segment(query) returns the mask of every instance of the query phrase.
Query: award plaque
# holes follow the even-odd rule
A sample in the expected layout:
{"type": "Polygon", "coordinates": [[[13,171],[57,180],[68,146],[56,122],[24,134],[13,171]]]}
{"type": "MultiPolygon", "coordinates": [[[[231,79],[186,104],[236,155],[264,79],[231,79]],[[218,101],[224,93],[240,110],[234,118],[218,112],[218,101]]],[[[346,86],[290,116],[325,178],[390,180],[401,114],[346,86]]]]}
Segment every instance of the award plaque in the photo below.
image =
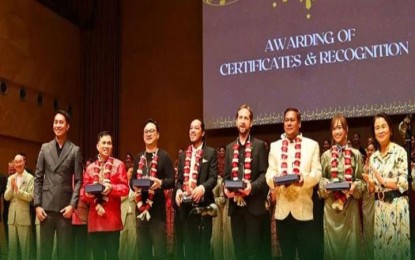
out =
{"type": "Polygon", "coordinates": [[[326,190],[334,191],[337,190],[349,190],[351,186],[351,184],[349,182],[345,181],[340,181],[342,182],[338,182],[328,183],[326,186],[326,190]]]}
{"type": "Polygon", "coordinates": [[[148,179],[133,179],[132,183],[133,185],[133,187],[138,187],[136,188],[147,190],[152,186],[154,182],[152,180],[148,179]]]}
{"type": "Polygon", "coordinates": [[[296,174],[288,174],[284,176],[275,176],[273,180],[275,185],[285,185],[295,183],[299,181],[300,180],[300,176],[296,174]]]}
{"type": "Polygon", "coordinates": [[[225,180],[224,185],[229,191],[233,192],[237,192],[239,189],[244,190],[246,187],[247,186],[245,182],[241,180],[234,181],[232,180],[225,180]]]}
{"type": "Polygon", "coordinates": [[[199,204],[200,203],[204,203],[204,196],[202,196],[202,197],[199,201],[199,203],[195,203],[192,198],[192,195],[189,195],[185,193],[183,193],[182,202],[184,204],[191,204],[195,206],[199,204]]]}
{"type": "Polygon", "coordinates": [[[105,187],[104,185],[97,183],[93,184],[90,184],[85,186],[85,192],[86,192],[93,195],[102,195],[100,194],[104,191],[105,187]]]}

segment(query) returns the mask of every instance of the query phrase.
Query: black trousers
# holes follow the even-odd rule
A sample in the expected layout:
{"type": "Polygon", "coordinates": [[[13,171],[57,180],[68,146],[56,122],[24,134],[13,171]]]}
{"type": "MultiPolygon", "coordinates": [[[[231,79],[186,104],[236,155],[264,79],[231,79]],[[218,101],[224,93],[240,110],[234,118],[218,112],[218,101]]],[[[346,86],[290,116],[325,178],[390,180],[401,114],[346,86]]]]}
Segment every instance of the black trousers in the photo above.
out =
{"type": "Polygon", "coordinates": [[[313,227],[314,229],[312,233],[315,240],[315,247],[313,252],[314,256],[314,259],[323,259],[324,257],[324,231],[323,226],[324,204],[324,199],[320,199],[318,195],[318,185],[316,185],[313,190],[313,194],[312,198],[313,202],[313,220],[314,224],[313,227]]]}
{"type": "Polygon", "coordinates": [[[72,230],[72,238],[73,252],[74,260],[85,260],[89,259],[90,252],[90,248],[88,242],[88,237],[87,224],[83,225],[73,225],[72,230]]]}
{"type": "Polygon", "coordinates": [[[249,212],[246,207],[236,207],[234,211],[231,216],[231,225],[234,247],[236,258],[237,260],[252,259],[260,259],[261,253],[261,243],[262,239],[261,236],[263,228],[262,220],[264,215],[254,215],[249,212]]]}
{"type": "Polygon", "coordinates": [[[65,259],[72,260],[72,251],[73,253],[72,244],[72,226],[71,219],[67,219],[63,217],[61,213],[57,212],[50,211],[46,211],[47,216],[45,220],[40,223],[40,240],[41,260],[47,260],[52,259],[52,255],[55,232],[56,230],[57,248],[57,255],[58,259],[65,259]]]}
{"type": "Polygon", "coordinates": [[[118,260],[119,243],[120,237],[120,231],[112,231],[110,232],[95,232],[89,233],[89,239],[91,246],[93,254],[93,259],[100,260],[105,260],[103,259],[112,260],[118,260]]]}
{"type": "Polygon", "coordinates": [[[272,253],[271,246],[272,248],[271,237],[271,218],[270,213],[268,210],[263,216],[262,223],[261,244],[261,259],[264,260],[271,260],[272,258],[272,253]]]}
{"type": "Polygon", "coordinates": [[[184,258],[184,247],[183,228],[183,222],[178,208],[175,208],[174,225],[175,242],[174,240],[175,248],[175,255],[176,259],[181,260],[185,259],[184,258]]]}
{"type": "Polygon", "coordinates": [[[287,218],[283,220],[276,220],[277,232],[279,242],[281,247],[282,259],[286,260],[296,259],[296,250],[298,251],[299,259],[308,259],[312,260],[317,259],[321,259],[318,252],[319,241],[316,240],[319,239],[319,234],[317,238],[315,233],[313,233],[316,229],[314,220],[308,221],[302,221],[296,220],[290,213],[287,218]]]}
{"type": "Polygon", "coordinates": [[[149,221],[143,221],[137,218],[137,247],[139,259],[153,259],[152,249],[154,248],[154,259],[166,259],[167,257],[166,241],[167,237],[166,230],[166,222],[152,217],[149,221]]]}
{"type": "Polygon", "coordinates": [[[208,216],[201,217],[200,215],[192,215],[185,218],[183,222],[184,235],[185,253],[185,259],[196,259],[207,260],[211,259],[210,254],[210,242],[212,235],[212,217],[208,216]]]}

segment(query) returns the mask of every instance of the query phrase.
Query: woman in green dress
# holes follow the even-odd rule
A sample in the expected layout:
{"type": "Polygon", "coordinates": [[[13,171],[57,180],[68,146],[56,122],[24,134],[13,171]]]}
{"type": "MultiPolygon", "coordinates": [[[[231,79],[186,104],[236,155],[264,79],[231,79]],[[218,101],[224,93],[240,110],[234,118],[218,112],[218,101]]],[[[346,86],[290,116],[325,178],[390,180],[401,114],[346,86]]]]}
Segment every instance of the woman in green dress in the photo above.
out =
{"type": "Polygon", "coordinates": [[[366,186],[362,180],[362,156],[359,151],[347,145],[348,123],[343,115],[337,115],[332,118],[331,123],[331,132],[334,145],[321,155],[322,174],[322,178],[319,185],[319,193],[321,197],[325,199],[324,212],[324,251],[325,259],[361,259],[364,257],[363,240],[361,233],[361,223],[359,213],[359,201],[366,186]],[[329,190],[327,185],[333,183],[340,183],[343,182],[351,189],[335,190],[329,190]]]}

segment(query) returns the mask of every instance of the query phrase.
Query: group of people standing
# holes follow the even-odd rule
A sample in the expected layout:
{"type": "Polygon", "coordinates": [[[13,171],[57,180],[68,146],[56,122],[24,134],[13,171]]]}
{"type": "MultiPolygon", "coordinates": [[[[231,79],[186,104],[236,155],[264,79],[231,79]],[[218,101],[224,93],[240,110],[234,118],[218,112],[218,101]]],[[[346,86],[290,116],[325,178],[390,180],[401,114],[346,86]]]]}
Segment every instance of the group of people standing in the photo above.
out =
{"type": "Polygon", "coordinates": [[[160,128],[157,122],[151,119],[145,122],[143,133],[145,150],[137,155],[131,168],[112,156],[113,142],[109,132],[100,132],[97,139],[98,158],[83,170],[80,148],[68,140],[67,135],[70,125],[70,116],[64,111],[58,111],[54,118],[53,127],[55,138],[41,147],[34,178],[26,172],[19,156],[14,157],[16,173],[9,177],[4,199],[10,200],[9,223],[10,236],[9,259],[16,259],[19,244],[22,259],[30,259],[27,231],[17,219],[29,220],[29,203],[33,200],[39,225],[40,259],[52,259],[54,243],[58,259],[79,259],[90,259],[81,245],[74,247],[72,237],[77,230],[73,222],[87,228],[89,245],[94,259],[136,259],[167,259],[166,232],[166,203],[165,190],[173,189],[173,202],[181,228],[183,256],[187,259],[211,259],[214,255],[212,236],[212,220],[224,205],[213,192],[217,183],[218,169],[223,170],[223,183],[215,193],[227,197],[227,213],[230,218],[235,259],[262,259],[268,257],[270,250],[270,234],[266,232],[265,223],[270,227],[269,200],[276,200],[274,217],[282,259],[410,259],[410,244],[407,159],[405,150],[393,141],[392,122],[385,113],[374,116],[371,129],[378,148],[370,157],[366,166],[360,152],[347,144],[348,124],[343,115],[332,117],[330,128],[333,140],[330,148],[320,156],[318,143],[301,134],[301,114],[297,108],[287,108],[283,117],[284,132],[279,140],[272,143],[268,152],[265,143],[251,135],[254,119],[253,113],[249,105],[242,105],[236,112],[235,120],[238,136],[225,149],[224,163],[218,162],[216,150],[207,145],[203,120],[195,119],[189,124],[189,147],[179,155],[176,180],[173,164],[166,151],[158,147],[160,128]],[[134,243],[127,246],[129,228],[135,229],[134,243]],[[290,182],[278,181],[288,177],[296,177],[290,182]],[[359,215],[363,209],[363,221],[359,215]]]}

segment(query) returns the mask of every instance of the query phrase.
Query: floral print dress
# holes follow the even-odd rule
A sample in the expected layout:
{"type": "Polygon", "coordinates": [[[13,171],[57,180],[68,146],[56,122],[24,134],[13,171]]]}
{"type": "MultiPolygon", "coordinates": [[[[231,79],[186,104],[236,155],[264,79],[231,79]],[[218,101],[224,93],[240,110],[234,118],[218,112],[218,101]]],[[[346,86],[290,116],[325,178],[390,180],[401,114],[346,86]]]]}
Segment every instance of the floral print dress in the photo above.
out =
{"type": "MultiPolygon", "coordinates": [[[[374,225],[374,259],[410,259],[410,238],[409,215],[409,209],[408,196],[395,197],[392,202],[388,202],[380,200],[375,200],[374,225]]],[[[370,166],[376,169],[383,178],[389,178],[394,180],[398,187],[397,190],[402,193],[408,190],[407,173],[407,155],[405,150],[400,146],[391,142],[387,152],[382,156],[378,150],[371,156],[370,166]]],[[[383,191],[386,192],[391,189],[383,189],[372,172],[371,173],[372,177],[375,181],[375,192],[383,191]]]]}

